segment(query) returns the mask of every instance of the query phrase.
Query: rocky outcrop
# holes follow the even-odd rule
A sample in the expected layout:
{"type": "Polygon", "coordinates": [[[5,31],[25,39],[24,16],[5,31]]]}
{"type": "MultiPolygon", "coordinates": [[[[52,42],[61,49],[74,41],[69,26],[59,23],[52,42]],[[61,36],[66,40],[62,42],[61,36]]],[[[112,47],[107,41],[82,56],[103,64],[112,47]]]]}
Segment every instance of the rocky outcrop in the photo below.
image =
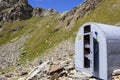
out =
{"type": "Polygon", "coordinates": [[[42,8],[37,7],[33,9],[32,16],[34,17],[38,17],[49,16],[54,15],[59,13],[52,9],[47,10],[42,8]]]}
{"type": "Polygon", "coordinates": [[[43,13],[44,9],[37,7],[33,9],[32,15],[37,17],[38,16],[42,16],[42,11],[43,13]]]}
{"type": "Polygon", "coordinates": [[[28,0],[0,0],[0,11],[2,11],[8,8],[10,8],[14,6],[16,4],[20,4],[18,3],[22,4],[20,3],[28,5],[28,0]]]}
{"type": "Polygon", "coordinates": [[[75,70],[74,63],[74,45],[72,41],[72,39],[68,39],[68,40],[61,42],[60,44],[53,48],[49,50],[45,53],[45,56],[41,57],[43,58],[40,58],[34,62],[30,63],[33,65],[39,64],[32,69],[31,70],[26,77],[18,79],[21,80],[80,80],[85,79],[85,80],[89,79],[90,75],[80,72],[78,72],[75,70]]]}
{"type": "Polygon", "coordinates": [[[0,11],[4,10],[8,8],[10,8],[20,0],[0,0],[0,11]]]}
{"type": "MultiPolygon", "coordinates": [[[[48,15],[50,16],[58,13],[52,9],[48,10],[47,10],[40,8],[31,8],[33,7],[28,4],[28,0],[1,0],[0,3],[0,22],[5,22],[16,21],[16,20],[18,21],[28,19],[32,17],[32,16],[36,17],[40,17],[48,15]]],[[[87,14],[89,14],[97,5],[101,0],[85,0],[84,3],[83,3],[80,5],[76,7],[70,11],[68,12],[67,12],[64,16],[62,12],[62,16],[63,16],[60,20],[60,25],[61,23],[63,24],[63,22],[67,22],[63,25],[68,26],[71,26],[69,25],[73,26],[74,22],[79,19],[86,15],[87,14]]]]}
{"type": "MultiPolygon", "coordinates": [[[[52,9],[48,10],[47,10],[40,8],[31,8],[33,7],[29,5],[27,0],[1,0],[0,3],[0,22],[7,22],[14,21],[19,20],[17,21],[28,19],[32,17],[32,16],[36,17],[40,17],[48,15],[53,15],[58,13],[52,9]]],[[[85,15],[87,14],[95,8],[96,6],[101,0],[88,0],[84,1],[84,3],[76,7],[70,11],[68,12],[64,15],[63,16],[60,20],[61,20],[60,23],[61,24],[62,22],[66,22],[66,24],[64,25],[68,26],[74,24],[73,22],[75,22],[72,20],[77,20],[81,18],[85,15]]]]}
{"type": "MultiPolygon", "coordinates": [[[[65,25],[63,26],[69,27],[67,26],[71,27],[74,26],[75,22],[78,21],[78,20],[83,18],[84,16],[89,14],[92,10],[96,8],[96,6],[103,0],[85,0],[83,3],[74,8],[70,11],[63,14],[62,12],[61,16],[63,16],[60,20],[59,25],[65,25]]],[[[61,26],[57,26],[59,27],[61,26]]]]}
{"type": "Polygon", "coordinates": [[[74,15],[75,14],[77,18],[80,18],[84,17],[84,15],[88,14],[90,12],[94,9],[95,9],[95,7],[103,0],[86,0],[80,5],[79,5],[73,9],[69,12],[68,12],[67,16],[74,15]],[[78,17],[78,16],[79,16],[80,17],[78,17]]]}
{"type": "Polygon", "coordinates": [[[0,15],[0,23],[7,22],[15,21],[19,21],[31,18],[32,16],[36,17],[40,17],[49,15],[53,15],[57,13],[57,12],[52,9],[48,10],[47,10],[40,8],[32,8],[32,6],[28,4],[28,0],[1,0],[0,3],[0,12],[1,10],[0,15]]]}
{"type": "Polygon", "coordinates": [[[0,22],[6,22],[18,20],[21,21],[19,20],[24,20],[29,18],[32,17],[32,10],[33,10],[32,6],[29,5],[27,0],[4,0],[6,1],[1,1],[0,5],[1,3],[0,8],[1,12],[0,13],[0,22]]]}
{"type": "MultiPolygon", "coordinates": [[[[93,78],[89,78],[92,76],[90,75],[89,75],[86,73],[76,71],[74,65],[74,45],[72,41],[72,39],[68,39],[68,40],[62,42],[58,45],[50,50],[49,50],[45,53],[48,55],[46,55],[41,58],[37,60],[37,63],[38,65],[32,69],[31,70],[26,77],[22,78],[22,77],[17,80],[90,80],[88,79],[93,80],[91,79],[95,80],[93,78]]],[[[35,66],[36,63],[36,61],[31,64],[34,64],[35,66]]]]}

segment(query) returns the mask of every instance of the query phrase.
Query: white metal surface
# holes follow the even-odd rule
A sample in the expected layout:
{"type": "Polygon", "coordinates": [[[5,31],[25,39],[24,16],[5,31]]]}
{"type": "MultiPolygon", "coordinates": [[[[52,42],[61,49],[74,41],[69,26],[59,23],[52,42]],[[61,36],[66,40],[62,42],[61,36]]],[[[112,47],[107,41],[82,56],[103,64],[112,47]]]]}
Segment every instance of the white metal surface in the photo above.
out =
{"type": "MultiPolygon", "coordinates": [[[[91,66],[90,71],[84,68],[83,64],[84,64],[83,42],[84,27],[88,25],[92,26],[91,27],[91,32],[93,37],[96,38],[99,43],[99,77],[105,80],[111,80],[110,77],[112,70],[116,69],[116,68],[120,67],[120,61],[118,61],[120,57],[120,52],[119,54],[120,50],[120,28],[118,27],[97,23],[89,22],[91,23],[87,23],[82,26],[79,30],[76,38],[75,45],[75,68],[78,70],[87,72],[94,76],[95,75],[94,72],[94,66],[91,66]],[[95,31],[96,32],[98,33],[96,37],[95,31]],[[113,65],[110,64],[115,64],[113,65]]],[[[93,46],[93,42],[92,41],[90,42],[91,46],[93,46]]],[[[92,62],[94,62],[94,60],[92,57],[92,62]]],[[[90,48],[92,49],[92,47],[90,48]]]]}

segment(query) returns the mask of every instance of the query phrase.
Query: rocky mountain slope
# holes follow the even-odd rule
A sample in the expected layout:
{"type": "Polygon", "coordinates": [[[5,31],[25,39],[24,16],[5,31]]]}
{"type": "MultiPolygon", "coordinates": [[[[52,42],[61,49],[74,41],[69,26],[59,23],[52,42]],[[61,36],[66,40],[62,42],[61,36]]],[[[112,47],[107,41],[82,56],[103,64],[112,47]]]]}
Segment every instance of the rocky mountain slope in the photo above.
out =
{"type": "Polygon", "coordinates": [[[0,5],[0,12],[1,10],[0,15],[0,22],[7,22],[5,21],[9,22],[8,21],[23,20],[24,20],[29,18],[33,15],[31,14],[33,9],[32,6],[29,5],[27,0],[2,0],[0,3],[1,7],[0,5]]]}
{"type": "Polygon", "coordinates": [[[28,0],[1,0],[0,3],[0,19],[1,25],[3,22],[7,22],[18,21],[25,20],[31,18],[33,16],[41,16],[45,15],[46,12],[49,12],[49,14],[53,14],[54,10],[47,10],[40,8],[34,8],[30,5],[28,4],[28,0]]]}
{"type": "Polygon", "coordinates": [[[38,66],[38,68],[47,61],[49,60],[49,62],[46,66],[50,66],[50,62],[52,67],[48,67],[44,70],[48,71],[43,74],[45,75],[41,75],[41,71],[40,71],[36,74],[38,78],[43,77],[40,79],[44,79],[48,78],[48,80],[55,77],[53,76],[55,75],[51,75],[47,74],[49,73],[51,69],[47,70],[49,69],[48,68],[57,68],[55,71],[58,69],[64,68],[65,69],[61,71],[59,75],[58,75],[54,76],[61,80],[67,78],[75,80],[76,72],[74,69],[74,40],[77,32],[79,28],[83,23],[92,21],[95,22],[110,24],[115,25],[120,25],[120,1],[118,0],[86,0],[81,4],[76,7],[70,11],[61,13],[54,11],[53,9],[47,10],[40,8],[33,8],[33,7],[29,5],[27,0],[0,0],[0,72],[1,78],[7,78],[13,80],[13,79],[17,80],[20,77],[24,77],[27,73],[29,76],[29,71],[33,68],[37,66],[38,66]],[[67,71],[67,74],[71,74],[72,71],[72,75],[69,76],[61,76],[60,74],[63,74],[63,71],[65,75],[67,71]],[[68,67],[68,69],[65,68],[68,67]],[[69,77],[72,76],[74,77],[69,77]]]}

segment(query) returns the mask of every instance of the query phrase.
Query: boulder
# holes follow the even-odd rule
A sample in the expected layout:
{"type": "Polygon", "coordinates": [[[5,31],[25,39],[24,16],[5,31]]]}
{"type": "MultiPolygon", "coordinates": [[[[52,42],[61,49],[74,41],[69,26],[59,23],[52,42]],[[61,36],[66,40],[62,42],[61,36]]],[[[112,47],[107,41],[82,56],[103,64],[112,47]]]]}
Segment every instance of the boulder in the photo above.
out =
{"type": "Polygon", "coordinates": [[[43,73],[46,68],[49,61],[47,61],[41,64],[41,65],[34,68],[29,72],[26,78],[26,80],[30,80],[35,77],[38,73],[43,74],[43,73]]]}

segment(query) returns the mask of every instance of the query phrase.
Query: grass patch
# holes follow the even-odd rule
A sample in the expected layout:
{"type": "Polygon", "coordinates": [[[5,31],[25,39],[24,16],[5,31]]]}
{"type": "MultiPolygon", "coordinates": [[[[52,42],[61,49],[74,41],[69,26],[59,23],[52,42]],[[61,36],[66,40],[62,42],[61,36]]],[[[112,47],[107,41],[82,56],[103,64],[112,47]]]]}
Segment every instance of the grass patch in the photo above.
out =
{"type": "Polygon", "coordinates": [[[37,57],[42,55],[46,50],[51,48],[55,46],[60,43],[60,42],[69,38],[72,33],[68,30],[67,32],[67,30],[65,31],[61,29],[57,30],[59,31],[54,32],[55,28],[57,25],[59,21],[59,19],[56,19],[54,18],[55,16],[51,17],[46,17],[45,21],[44,19],[43,19],[38,22],[38,23],[42,23],[40,25],[40,27],[36,28],[34,31],[31,35],[32,35],[28,42],[25,44],[25,49],[28,53],[22,56],[21,57],[20,61],[24,63],[26,61],[30,61],[37,57]]]}
{"type": "Polygon", "coordinates": [[[76,24],[76,26],[79,26],[83,24],[83,23],[90,22],[95,22],[100,23],[109,24],[113,25],[119,22],[120,20],[120,1],[118,0],[108,0],[110,1],[106,0],[104,0],[97,6],[99,7],[97,7],[89,14],[85,16],[84,17],[83,19],[79,19],[79,20],[76,24]]]}

